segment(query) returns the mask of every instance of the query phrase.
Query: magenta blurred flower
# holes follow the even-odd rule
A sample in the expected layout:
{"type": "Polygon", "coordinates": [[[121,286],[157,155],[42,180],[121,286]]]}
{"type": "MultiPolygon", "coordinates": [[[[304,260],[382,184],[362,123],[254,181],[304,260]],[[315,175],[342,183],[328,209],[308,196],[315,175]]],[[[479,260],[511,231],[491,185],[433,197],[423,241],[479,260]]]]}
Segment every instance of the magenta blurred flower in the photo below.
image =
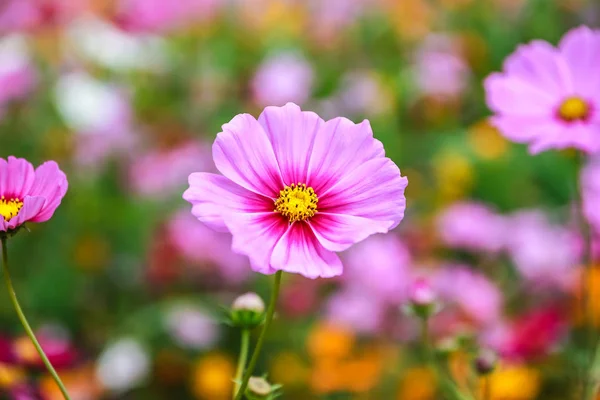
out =
{"type": "Polygon", "coordinates": [[[264,60],[255,75],[251,83],[253,96],[256,103],[262,106],[274,105],[279,106],[291,102],[302,104],[306,102],[311,94],[313,79],[313,70],[311,66],[301,55],[292,52],[275,54],[264,60]]]}
{"type": "Polygon", "coordinates": [[[497,214],[485,205],[480,203],[472,202],[462,202],[453,204],[444,210],[437,218],[437,230],[442,241],[449,247],[473,251],[496,252],[503,248],[506,236],[508,232],[508,227],[505,218],[497,214]]]}
{"type": "Polygon", "coordinates": [[[325,316],[328,321],[347,328],[359,333],[366,334],[372,334],[376,333],[382,328],[385,318],[386,305],[377,298],[366,292],[356,291],[351,289],[338,292],[329,298],[325,310],[325,316]]]}
{"type": "Polygon", "coordinates": [[[523,278],[531,284],[566,289],[572,288],[576,281],[581,252],[580,240],[576,233],[564,227],[551,224],[546,215],[542,211],[534,210],[520,212],[513,215],[510,224],[511,228],[507,236],[507,246],[509,254],[514,263],[516,268],[523,278]]]}
{"type": "Polygon", "coordinates": [[[131,187],[139,195],[151,197],[165,197],[179,189],[185,178],[195,171],[206,171],[214,169],[210,153],[210,147],[202,143],[189,141],[168,149],[158,149],[134,158],[129,173],[131,187]]]}
{"type": "MultiPolygon", "coordinates": [[[[36,335],[39,342],[49,360],[56,369],[62,369],[71,367],[78,361],[79,353],[67,332],[61,326],[46,326],[39,330],[36,335]]],[[[13,340],[13,351],[16,357],[17,362],[22,365],[45,370],[45,367],[30,339],[26,336],[22,336],[13,340]]]]}
{"type": "Polygon", "coordinates": [[[567,32],[556,48],[545,42],[538,40],[519,47],[516,52],[506,59],[503,73],[495,73],[486,78],[485,85],[488,105],[496,115],[490,120],[507,138],[516,142],[529,144],[529,150],[533,154],[550,149],[574,148],[588,152],[600,151],[600,74],[598,67],[600,56],[600,31],[583,26],[567,32]]]}
{"type": "Polygon", "coordinates": [[[233,234],[233,250],[249,256],[252,268],[258,272],[269,274],[279,270],[301,274],[309,278],[338,276],[343,272],[342,264],[335,252],[343,251],[374,233],[384,233],[395,227],[403,218],[405,206],[404,190],[408,182],[394,163],[386,157],[381,142],[375,140],[368,120],[357,125],[344,118],[337,118],[326,122],[313,112],[302,112],[298,106],[290,103],[283,107],[267,107],[258,120],[247,114],[238,115],[229,123],[224,125],[213,146],[213,155],[216,166],[223,175],[196,172],[189,177],[190,188],[184,193],[184,199],[193,204],[192,214],[215,229],[228,230],[233,234]]]}
{"type": "Polygon", "coordinates": [[[29,30],[49,25],[56,25],[66,23],[86,9],[88,5],[88,0],[6,0],[0,3],[0,32],[9,32],[29,30]]]}
{"type": "Polygon", "coordinates": [[[406,299],[408,286],[411,280],[411,257],[405,245],[394,235],[373,235],[344,253],[344,260],[345,268],[344,277],[345,287],[367,293],[371,297],[376,297],[383,302],[390,302],[397,305],[406,299]]]}
{"type": "Polygon", "coordinates": [[[196,306],[185,304],[180,304],[171,307],[167,312],[165,316],[165,322],[167,330],[178,344],[184,348],[199,349],[209,349],[219,340],[219,326],[216,320],[203,310],[196,306]]]}
{"type": "Polygon", "coordinates": [[[247,258],[232,251],[231,246],[232,239],[230,233],[217,232],[198,222],[188,211],[182,210],[174,215],[170,220],[167,229],[170,240],[173,245],[187,260],[204,268],[209,267],[217,267],[219,276],[223,279],[233,284],[239,283],[247,279],[251,271],[248,266],[247,258]]]}
{"type": "Polygon", "coordinates": [[[433,304],[437,299],[437,295],[429,280],[424,278],[418,278],[410,285],[409,290],[409,300],[414,304],[420,306],[425,306],[433,304]]]}
{"type": "Polygon", "coordinates": [[[436,96],[446,98],[452,98],[460,96],[466,88],[470,74],[470,70],[466,62],[461,56],[459,47],[456,42],[452,37],[441,34],[432,34],[425,39],[416,54],[415,61],[414,71],[416,75],[416,82],[421,93],[430,96],[436,96]]]}
{"type": "Polygon", "coordinates": [[[600,233],[600,207],[597,206],[600,204],[600,159],[593,159],[586,165],[581,174],[580,178],[583,201],[583,207],[586,219],[588,220],[596,233],[600,233]]]}
{"type": "Polygon", "coordinates": [[[118,26],[127,31],[138,32],[162,32],[174,30],[187,26],[194,22],[205,21],[213,18],[223,4],[223,0],[182,0],[174,1],[152,0],[119,0],[119,9],[115,18],[115,21],[118,26]]]}
{"type": "Polygon", "coordinates": [[[485,325],[491,324],[499,319],[501,315],[503,298],[501,293],[497,286],[485,276],[467,267],[457,266],[445,267],[432,277],[432,283],[434,288],[438,294],[443,307],[450,306],[458,307],[459,310],[464,313],[472,320],[480,324],[485,325]]]}
{"type": "Polygon", "coordinates": [[[0,39],[0,115],[4,107],[11,101],[20,99],[32,91],[36,82],[36,74],[31,61],[26,41],[23,36],[15,35],[11,35],[0,39]]]}
{"type": "Polygon", "coordinates": [[[107,157],[116,152],[123,152],[130,149],[134,141],[132,131],[131,110],[128,98],[124,91],[112,85],[101,82],[84,73],[74,72],[61,77],[56,86],[54,95],[58,109],[68,126],[78,134],[76,141],[76,161],[81,165],[88,167],[96,166],[104,161],[107,157]]]}
{"type": "Polygon", "coordinates": [[[24,159],[9,156],[7,160],[0,158],[0,217],[0,233],[15,230],[27,222],[44,222],[50,219],[59,205],[67,190],[68,184],[66,176],[54,161],[47,161],[34,170],[33,166],[24,159]]]}

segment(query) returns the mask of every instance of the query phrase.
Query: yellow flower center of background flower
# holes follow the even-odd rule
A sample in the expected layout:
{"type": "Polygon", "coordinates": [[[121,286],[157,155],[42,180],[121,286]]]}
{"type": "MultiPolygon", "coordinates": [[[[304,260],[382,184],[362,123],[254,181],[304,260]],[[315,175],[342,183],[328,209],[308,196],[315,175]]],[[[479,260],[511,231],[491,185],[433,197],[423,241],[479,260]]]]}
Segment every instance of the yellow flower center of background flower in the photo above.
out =
{"type": "Polygon", "coordinates": [[[281,190],[278,198],[275,202],[275,211],[280,213],[284,216],[287,217],[290,223],[298,221],[304,221],[315,215],[317,208],[318,198],[312,187],[308,187],[304,184],[292,184],[281,190]]]}
{"type": "Polygon", "coordinates": [[[12,218],[18,214],[24,203],[18,199],[12,199],[8,200],[3,195],[0,199],[0,215],[3,217],[5,221],[9,221],[12,218]]]}
{"type": "Polygon", "coordinates": [[[586,119],[589,116],[590,108],[586,101],[578,97],[568,97],[560,106],[559,111],[559,115],[563,120],[571,122],[571,121],[582,120],[586,119]]]}

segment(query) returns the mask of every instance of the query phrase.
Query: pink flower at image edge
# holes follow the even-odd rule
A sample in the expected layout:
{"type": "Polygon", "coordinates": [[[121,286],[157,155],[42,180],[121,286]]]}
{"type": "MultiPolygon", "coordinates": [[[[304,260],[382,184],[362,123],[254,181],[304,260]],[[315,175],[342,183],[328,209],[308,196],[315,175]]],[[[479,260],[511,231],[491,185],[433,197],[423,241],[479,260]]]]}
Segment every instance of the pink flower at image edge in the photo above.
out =
{"type": "Polygon", "coordinates": [[[338,276],[343,272],[342,264],[336,253],[344,250],[375,233],[385,233],[399,224],[403,217],[405,206],[404,190],[408,183],[407,179],[401,176],[399,168],[385,155],[382,143],[375,139],[368,121],[356,124],[342,117],[325,121],[313,112],[301,111],[297,105],[290,103],[282,107],[267,107],[257,120],[249,114],[237,115],[230,123],[224,125],[213,146],[213,156],[217,169],[223,174],[195,173],[189,177],[190,188],[182,196],[193,205],[192,212],[199,220],[218,230],[229,230],[233,236],[232,250],[249,257],[253,270],[270,275],[278,270],[301,274],[310,278],[338,276]]]}
{"type": "Polygon", "coordinates": [[[9,156],[8,160],[0,159],[0,217],[0,231],[14,230],[26,222],[44,222],[50,219],[66,193],[68,186],[67,177],[59,168],[56,162],[52,161],[45,162],[34,170],[33,166],[24,159],[9,156]]]}

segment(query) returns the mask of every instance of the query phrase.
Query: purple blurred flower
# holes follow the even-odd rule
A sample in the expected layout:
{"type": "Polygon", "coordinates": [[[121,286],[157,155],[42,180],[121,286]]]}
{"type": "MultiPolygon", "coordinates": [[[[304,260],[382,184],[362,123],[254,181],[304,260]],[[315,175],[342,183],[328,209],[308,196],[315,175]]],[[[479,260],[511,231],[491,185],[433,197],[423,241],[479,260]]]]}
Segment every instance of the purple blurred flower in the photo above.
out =
{"type": "Polygon", "coordinates": [[[193,349],[209,349],[219,340],[219,326],[213,317],[200,308],[187,304],[180,304],[171,307],[167,312],[165,316],[165,323],[168,331],[177,343],[183,347],[193,349]]]}
{"type": "Polygon", "coordinates": [[[432,277],[432,283],[439,296],[441,303],[445,306],[455,306],[472,320],[483,325],[488,325],[498,320],[501,315],[503,298],[501,292],[495,284],[482,274],[474,271],[467,267],[460,266],[444,267],[432,277]]]}
{"type": "Polygon", "coordinates": [[[208,171],[214,169],[210,146],[203,143],[189,141],[179,144],[175,147],[168,149],[159,149],[151,151],[143,155],[139,155],[134,158],[129,173],[131,188],[139,195],[153,197],[164,197],[175,192],[184,185],[188,176],[195,171],[208,171]]]}
{"type": "Polygon", "coordinates": [[[483,204],[472,202],[463,202],[451,205],[438,216],[437,223],[437,228],[441,239],[447,246],[466,250],[496,252],[502,249],[508,230],[505,218],[495,213],[489,208],[483,204]]]}
{"type": "Polygon", "coordinates": [[[517,269],[523,278],[533,284],[543,286],[548,285],[569,290],[576,282],[577,270],[580,260],[581,250],[580,242],[577,234],[569,229],[561,226],[551,224],[546,215],[538,210],[518,212],[512,216],[510,224],[511,228],[507,238],[508,251],[517,269]]]}
{"type": "Polygon", "coordinates": [[[330,0],[328,1],[316,0],[307,1],[310,13],[311,32],[319,38],[319,43],[327,43],[332,41],[343,30],[359,19],[366,11],[376,9],[377,5],[373,3],[380,3],[376,0],[330,0]]]}
{"type": "Polygon", "coordinates": [[[270,105],[279,106],[285,105],[288,102],[293,102],[301,105],[309,99],[311,93],[314,73],[312,67],[305,58],[299,54],[292,52],[273,54],[265,60],[264,60],[255,75],[251,83],[254,100],[261,106],[266,106],[270,105]]]}
{"type": "Polygon", "coordinates": [[[395,235],[388,235],[376,235],[369,238],[344,253],[344,259],[345,271],[343,277],[346,287],[366,293],[370,297],[374,297],[383,302],[391,302],[395,304],[399,304],[406,299],[411,278],[410,268],[411,264],[411,258],[407,248],[395,235]]]}
{"type": "Polygon", "coordinates": [[[384,321],[386,306],[375,296],[370,293],[356,290],[344,290],[334,294],[328,301],[325,309],[326,319],[331,322],[348,328],[360,333],[369,334],[375,333],[381,328],[384,321]]]}
{"type": "Polygon", "coordinates": [[[469,67],[461,56],[460,51],[455,40],[451,37],[443,34],[432,34],[425,39],[416,54],[414,70],[416,75],[416,81],[420,90],[424,95],[448,98],[458,97],[463,93],[467,86],[470,73],[469,67]]]}
{"type": "Polygon", "coordinates": [[[87,0],[5,0],[0,2],[0,33],[30,30],[44,26],[63,24],[69,21],[74,17],[82,12],[89,5],[87,0]]]}
{"type": "Polygon", "coordinates": [[[223,4],[223,0],[179,0],[175,1],[153,0],[120,0],[118,13],[115,19],[116,24],[125,30],[133,32],[161,32],[175,30],[189,25],[194,22],[203,21],[213,18],[223,4]]]}
{"type": "Polygon", "coordinates": [[[334,102],[339,103],[339,113],[345,114],[362,115],[378,115],[387,111],[390,107],[390,102],[384,91],[385,89],[375,72],[358,70],[346,74],[343,78],[340,86],[340,90],[334,102]]]}
{"type": "Polygon", "coordinates": [[[9,102],[20,99],[31,92],[36,82],[36,74],[30,59],[29,50],[24,37],[15,34],[0,39],[0,115],[9,102]]]}
{"type": "Polygon", "coordinates": [[[114,152],[122,152],[130,149],[134,142],[131,124],[131,110],[127,96],[123,90],[115,86],[101,82],[82,72],[73,72],[62,77],[57,83],[54,94],[58,109],[67,125],[78,134],[76,141],[76,160],[80,165],[93,166],[103,161],[114,152]]]}
{"type": "Polygon", "coordinates": [[[246,257],[235,253],[231,249],[232,234],[214,231],[205,225],[200,223],[186,210],[181,210],[170,219],[167,229],[170,240],[176,249],[189,261],[204,267],[209,266],[217,267],[219,275],[228,282],[235,284],[245,280],[252,274],[246,257]]]}

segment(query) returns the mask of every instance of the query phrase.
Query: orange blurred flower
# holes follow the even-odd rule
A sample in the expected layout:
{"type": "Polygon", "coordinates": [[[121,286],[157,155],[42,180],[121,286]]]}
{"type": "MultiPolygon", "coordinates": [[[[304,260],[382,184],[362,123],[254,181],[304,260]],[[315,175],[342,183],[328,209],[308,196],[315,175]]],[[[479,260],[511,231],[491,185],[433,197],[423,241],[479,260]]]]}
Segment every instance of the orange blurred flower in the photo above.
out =
{"type": "Polygon", "coordinates": [[[233,386],[233,380],[235,373],[235,366],[231,358],[223,354],[217,353],[213,353],[200,358],[193,368],[192,377],[192,390],[196,398],[202,400],[225,400],[231,397],[233,386]]]}

